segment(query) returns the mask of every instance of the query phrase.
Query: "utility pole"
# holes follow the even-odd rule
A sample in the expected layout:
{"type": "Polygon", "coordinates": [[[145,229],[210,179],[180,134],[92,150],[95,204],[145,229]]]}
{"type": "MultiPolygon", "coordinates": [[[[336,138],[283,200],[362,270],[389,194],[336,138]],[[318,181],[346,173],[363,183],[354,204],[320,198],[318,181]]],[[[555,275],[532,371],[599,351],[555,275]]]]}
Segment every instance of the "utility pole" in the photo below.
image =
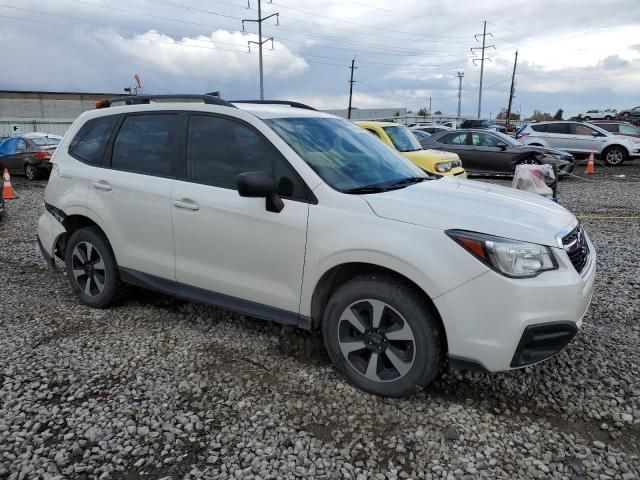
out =
{"type": "MultiPolygon", "coordinates": [[[[475,47],[470,49],[475,56],[475,50],[481,50],[481,57],[480,62],[481,66],[480,79],[479,91],[478,108],[478,118],[482,117],[481,116],[482,97],[483,79],[484,64],[485,60],[491,61],[491,59],[485,57],[485,49],[492,48],[496,49],[494,45],[486,46],[486,36],[489,35],[493,37],[492,33],[487,33],[486,30],[487,21],[484,21],[483,34],[477,34],[474,36],[477,42],[478,41],[478,37],[482,36],[482,47],[475,47]]],[[[479,59],[474,58],[473,60],[474,64],[479,59]]]]}
{"type": "Polygon", "coordinates": [[[431,118],[431,119],[433,118],[432,111],[432,98],[430,95],[429,100],[429,115],[431,118]]]}
{"type": "Polygon", "coordinates": [[[512,77],[508,105],[506,116],[506,124],[507,128],[509,127],[512,104],[513,96],[514,98],[515,84],[515,76],[518,57],[518,52],[516,49],[512,77]]]}
{"type": "Polygon", "coordinates": [[[353,80],[354,74],[354,70],[358,68],[356,67],[355,66],[355,56],[352,60],[350,69],[351,71],[350,79],[349,84],[350,84],[349,93],[348,115],[348,119],[351,119],[352,104],[353,84],[356,82],[353,80]]]}
{"type": "Polygon", "coordinates": [[[462,86],[462,80],[464,76],[464,72],[459,72],[457,73],[459,81],[458,96],[458,100],[457,117],[460,118],[461,114],[461,106],[462,86]]]}
{"type": "MultiPolygon", "coordinates": [[[[242,27],[245,32],[245,22],[254,22],[258,24],[258,32],[259,40],[258,42],[252,41],[248,41],[249,53],[251,50],[251,44],[257,44],[259,49],[259,69],[260,91],[260,100],[264,100],[263,68],[263,44],[270,41],[273,50],[273,38],[270,37],[263,40],[262,35],[262,22],[272,17],[276,16],[276,25],[279,25],[279,13],[275,13],[262,18],[261,5],[261,0],[258,0],[258,19],[242,19],[242,27]]],[[[248,5],[250,9],[250,3],[248,5]]]]}

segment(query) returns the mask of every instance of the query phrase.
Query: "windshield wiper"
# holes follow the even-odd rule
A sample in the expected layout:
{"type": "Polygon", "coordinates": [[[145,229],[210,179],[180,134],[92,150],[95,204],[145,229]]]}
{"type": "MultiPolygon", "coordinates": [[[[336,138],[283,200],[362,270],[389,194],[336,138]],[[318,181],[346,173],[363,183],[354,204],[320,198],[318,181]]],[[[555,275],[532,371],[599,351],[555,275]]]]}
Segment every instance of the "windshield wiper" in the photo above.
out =
{"type": "Polygon", "coordinates": [[[399,187],[406,186],[424,181],[430,179],[425,176],[414,176],[412,177],[407,177],[387,185],[388,188],[394,188],[399,187]]]}
{"type": "Polygon", "coordinates": [[[359,187],[343,190],[343,193],[352,194],[358,194],[379,193],[388,190],[386,187],[377,186],[373,185],[369,185],[365,186],[359,187]]]}

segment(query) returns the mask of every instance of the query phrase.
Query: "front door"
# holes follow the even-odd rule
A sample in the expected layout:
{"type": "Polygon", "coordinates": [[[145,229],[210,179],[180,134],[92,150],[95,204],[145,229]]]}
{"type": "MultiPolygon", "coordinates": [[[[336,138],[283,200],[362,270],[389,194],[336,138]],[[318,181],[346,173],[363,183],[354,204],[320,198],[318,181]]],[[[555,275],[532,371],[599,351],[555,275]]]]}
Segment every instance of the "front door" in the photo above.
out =
{"type": "Polygon", "coordinates": [[[185,164],[180,180],[175,182],[172,194],[172,217],[176,256],[176,279],[187,296],[201,296],[204,301],[231,306],[260,316],[260,309],[266,306],[278,310],[292,318],[298,313],[306,242],[308,210],[304,185],[276,148],[253,127],[236,119],[208,114],[191,113],[187,122],[185,164]],[[237,174],[250,171],[268,171],[279,184],[285,207],[278,213],[267,211],[265,198],[241,198],[236,189],[237,174]]]}

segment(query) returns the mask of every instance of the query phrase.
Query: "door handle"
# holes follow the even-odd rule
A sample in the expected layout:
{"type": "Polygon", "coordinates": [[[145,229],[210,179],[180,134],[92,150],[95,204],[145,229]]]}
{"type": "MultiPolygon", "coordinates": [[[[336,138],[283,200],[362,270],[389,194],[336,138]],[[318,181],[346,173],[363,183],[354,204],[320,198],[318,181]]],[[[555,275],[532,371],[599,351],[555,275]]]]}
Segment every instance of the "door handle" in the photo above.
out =
{"type": "Polygon", "coordinates": [[[104,191],[111,191],[112,187],[107,182],[103,180],[100,180],[93,183],[93,187],[96,189],[104,191]]]}
{"type": "Polygon", "coordinates": [[[182,200],[177,200],[173,201],[173,205],[178,208],[195,211],[199,210],[199,204],[196,202],[190,199],[180,199],[182,200]]]}

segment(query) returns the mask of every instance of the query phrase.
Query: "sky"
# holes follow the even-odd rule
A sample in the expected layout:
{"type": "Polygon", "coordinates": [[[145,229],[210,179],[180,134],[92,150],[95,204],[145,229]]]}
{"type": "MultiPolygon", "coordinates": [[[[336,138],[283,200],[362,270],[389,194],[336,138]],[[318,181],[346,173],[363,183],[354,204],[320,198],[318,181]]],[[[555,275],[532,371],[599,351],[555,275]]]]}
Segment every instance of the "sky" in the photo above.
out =
{"type": "MultiPolygon", "coordinates": [[[[347,108],[351,59],[355,58],[353,106],[357,108],[407,108],[414,111],[432,104],[432,110],[450,114],[457,112],[458,72],[463,72],[462,113],[467,116],[477,116],[480,73],[479,55],[482,37],[483,22],[487,20],[486,56],[481,116],[493,117],[507,104],[515,51],[519,50],[513,110],[529,115],[536,109],[553,113],[561,107],[570,116],[589,109],[626,108],[640,105],[640,0],[422,0],[263,0],[262,15],[279,14],[263,21],[263,38],[274,38],[264,44],[264,98],[300,101],[320,109],[347,108]]],[[[4,67],[0,72],[0,89],[53,91],[122,92],[124,87],[134,85],[134,73],[140,76],[145,93],[201,93],[219,90],[226,99],[259,99],[258,47],[257,22],[241,22],[258,17],[258,0],[0,0],[0,42],[4,67]]]]}

